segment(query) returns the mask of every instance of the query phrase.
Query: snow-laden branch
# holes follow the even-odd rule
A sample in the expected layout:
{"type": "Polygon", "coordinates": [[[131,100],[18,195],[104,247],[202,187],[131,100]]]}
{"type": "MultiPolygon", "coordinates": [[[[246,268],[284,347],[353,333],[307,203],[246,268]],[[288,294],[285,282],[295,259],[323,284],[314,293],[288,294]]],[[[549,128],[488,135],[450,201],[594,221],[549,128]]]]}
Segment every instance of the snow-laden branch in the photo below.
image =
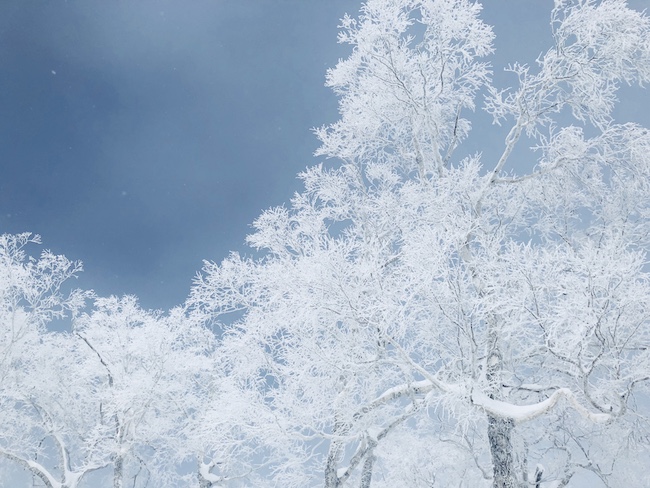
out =
{"type": "Polygon", "coordinates": [[[489,398],[488,396],[480,392],[473,392],[471,396],[471,400],[473,404],[481,408],[490,414],[496,417],[512,419],[517,424],[532,420],[550,411],[558,402],[563,396],[567,400],[576,411],[586,418],[596,423],[605,423],[611,420],[612,416],[608,414],[590,412],[578,402],[573,393],[567,388],[561,388],[557,390],[547,399],[537,403],[529,405],[517,405],[502,401],[489,398]]]}
{"type": "Polygon", "coordinates": [[[207,463],[199,461],[198,468],[199,478],[202,486],[206,485],[210,487],[216,486],[227,483],[232,480],[243,479],[250,475],[252,469],[246,472],[241,474],[228,476],[218,475],[212,472],[212,470],[218,463],[214,461],[207,463]]]}
{"type": "Polygon", "coordinates": [[[419,395],[429,393],[434,387],[433,383],[428,379],[426,380],[415,381],[394,386],[386,390],[374,400],[355,414],[354,418],[358,418],[362,415],[369,412],[374,409],[391,401],[408,395],[419,395]]]}
{"type": "Polygon", "coordinates": [[[384,338],[393,345],[400,354],[407,362],[412,367],[427,379],[424,381],[429,381],[432,386],[445,393],[458,393],[461,391],[458,386],[449,384],[442,381],[437,378],[420,365],[416,363],[400,345],[397,341],[387,336],[384,338]]]}
{"type": "Polygon", "coordinates": [[[60,482],[52,476],[46,468],[41,464],[35,461],[29,459],[25,459],[3,449],[0,449],[0,455],[20,465],[39,477],[48,488],[68,488],[65,484],[60,482]]]}
{"type": "Polygon", "coordinates": [[[409,409],[409,411],[394,419],[385,428],[368,429],[363,443],[351,458],[347,467],[342,467],[337,470],[337,476],[340,482],[345,482],[363,459],[373,455],[373,451],[379,442],[384,438],[397,426],[409,418],[412,412],[420,406],[418,405],[413,405],[414,408],[409,409]]]}
{"type": "MultiPolygon", "coordinates": [[[[527,405],[517,405],[502,401],[489,398],[486,394],[479,392],[472,392],[471,401],[473,405],[481,408],[493,416],[511,419],[517,423],[523,423],[548,413],[563,396],[577,412],[589,420],[596,423],[606,423],[612,419],[612,415],[605,413],[593,413],[580,404],[571,390],[567,388],[558,388],[546,399],[538,403],[527,405]]],[[[386,390],[357,414],[365,413],[378,406],[407,395],[429,393],[436,388],[443,392],[459,391],[459,388],[440,382],[433,384],[429,379],[398,385],[386,390]]]]}

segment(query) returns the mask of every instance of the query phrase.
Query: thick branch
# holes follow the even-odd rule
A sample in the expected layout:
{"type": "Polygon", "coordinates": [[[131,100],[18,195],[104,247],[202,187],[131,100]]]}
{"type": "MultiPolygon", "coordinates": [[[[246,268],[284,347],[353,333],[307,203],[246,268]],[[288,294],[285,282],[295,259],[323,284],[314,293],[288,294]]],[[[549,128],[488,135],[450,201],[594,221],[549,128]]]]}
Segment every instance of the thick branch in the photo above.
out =
{"type": "Polygon", "coordinates": [[[516,423],[522,423],[536,418],[550,411],[557,403],[561,397],[565,397],[574,409],[584,417],[596,423],[605,423],[611,420],[612,416],[608,414],[590,412],[578,402],[573,393],[567,388],[561,388],[557,390],[547,399],[532,405],[516,405],[498,400],[492,399],[483,393],[477,392],[472,393],[471,400],[473,404],[481,408],[491,415],[496,417],[512,419],[516,423]]]}
{"type": "Polygon", "coordinates": [[[24,459],[9,452],[2,449],[0,449],[0,455],[10,460],[15,462],[39,477],[43,482],[47,488],[65,488],[65,486],[54,478],[44,466],[39,463],[32,460],[24,459]]]}

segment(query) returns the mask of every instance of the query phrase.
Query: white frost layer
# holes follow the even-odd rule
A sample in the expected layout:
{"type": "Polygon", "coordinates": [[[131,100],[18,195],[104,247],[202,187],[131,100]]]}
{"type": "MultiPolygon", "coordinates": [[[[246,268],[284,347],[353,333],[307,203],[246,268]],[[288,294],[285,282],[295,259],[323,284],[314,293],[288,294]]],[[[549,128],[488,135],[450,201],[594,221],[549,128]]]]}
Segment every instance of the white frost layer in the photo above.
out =
{"type": "Polygon", "coordinates": [[[577,401],[573,393],[567,388],[561,388],[557,390],[547,399],[537,403],[529,405],[517,405],[489,398],[488,396],[480,392],[472,394],[472,402],[492,415],[503,418],[510,418],[517,423],[522,423],[533,419],[544,414],[554,407],[561,397],[565,397],[573,407],[582,415],[594,422],[599,423],[604,423],[610,420],[611,416],[607,414],[590,412],[577,401]]]}

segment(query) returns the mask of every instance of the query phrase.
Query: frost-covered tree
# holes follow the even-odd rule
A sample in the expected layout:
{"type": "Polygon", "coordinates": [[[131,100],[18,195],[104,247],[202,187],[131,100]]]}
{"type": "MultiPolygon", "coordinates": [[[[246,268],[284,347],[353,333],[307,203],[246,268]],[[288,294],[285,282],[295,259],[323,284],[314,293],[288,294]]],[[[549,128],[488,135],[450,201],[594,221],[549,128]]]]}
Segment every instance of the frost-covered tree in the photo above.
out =
{"type": "Polygon", "coordinates": [[[243,392],[259,395],[258,405],[271,408],[277,428],[266,439],[275,463],[268,479],[283,486],[446,486],[461,479],[470,487],[566,486],[576,476],[593,476],[605,486],[619,486],[630,472],[625,463],[636,456],[648,459],[648,385],[650,366],[650,276],[646,265],[650,219],[650,133],[639,125],[618,123],[612,117],[618,86],[650,80],[650,22],[646,16],[627,7],[625,0],[556,0],[551,16],[552,47],[532,65],[511,65],[514,86],[503,90],[492,85],[486,58],[492,51],[492,31],[480,18],[480,4],[467,0],[367,0],[358,18],[344,17],[340,40],[353,46],[352,54],[328,73],[327,82],[340,97],[340,121],[316,131],[322,143],[318,154],[337,160],[337,164],[312,168],[301,175],[306,188],[285,208],[268,209],[256,222],[248,242],[262,254],[257,260],[233,255],[220,264],[207,263],[192,291],[190,306],[223,323],[223,347],[243,392]],[[457,155],[470,134],[470,113],[481,94],[494,122],[510,126],[501,155],[493,161],[457,155]],[[405,459],[397,445],[416,451],[405,459]],[[433,460],[426,450],[447,453],[433,460]]]}
{"type": "Polygon", "coordinates": [[[269,406],[265,404],[256,388],[247,388],[244,383],[257,381],[257,377],[253,375],[246,378],[242,374],[232,375],[232,368],[241,362],[230,363],[220,350],[218,356],[212,355],[211,368],[202,380],[199,389],[201,401],[200,406],[191,416],[184,427],[185,433],[184,440],[187,459],[194,457],[198,465],[197,475],[199,488],[207,488],[264,486],[267,475],[278,463],[276,455],[278,451],[268,439],[278,439],[283,446],[284,437],[276,424],[276,418],[269,406]]]}
{"type": "Polygon", "coordinates": [[[138,306],[135,296],[96,298],[93,310],[78,317],[73,323],[73,332],[85,348],[86,356],[94,362],[96,399],[100,403],[101,425],[105,433],[103,441],[110,454],[110,463],[113,469],[112,486],[118,488],[125,486],[146,486],[151,483],[160,486],[171,486],[181,483],[178,466],[187,459],[186,445],[190,418],[205,408],[203,392],[203,372],[211,370],[205,358],[213,346],[214,335],[188,318],[182,309],[176,307],[167,314],[144,310],[138,306]]]}
{"type": "Polygon", "coordinates": [[[61,319],[67,314],[75,314],[83,305],[88,294],[75,290],[65,296],[66,281],[81,271],[81,264],[46,251],[38,258],[29,257],[26,252],[27,246],[40,243],[39,237],[28,234],[0,235],[0,426],[0,457],[25,470],[49,488],[76,488],[88,473],[103,468],[107,463],[100,446],[102,434],[97,421],[97,403],[93,399],[92,376],[85,374],[84,359],[68,335],[48,333],[45,326],[54,319],[61,319]]]}
{"type": "Polygon", "coordinates": [[[27,255],[26,248],[31,245],[40,244],[40,236],[24,233],[15,235],[7,234],[0,235],[0,324],[0,384],[11,384],[10,376],[20,369],[18,365],[30,357],[29,348],[40,341],[40,334],[45,331],[45,326],[54,319],[59,319],[76,312],[82,307],[87,294],[76,290],[65,296],[62,289],[66,281],[75,276],[81,271],[81,263],[69,261],[65,256],[55,255],[45,250],[38,259],[27,255]]]}
{"type": "Polygon", "coordinates": [[[216,397],[211,390],[217,379],[213,359],[214,335],[179,307],[165,313],[142,310],[134,297],[102,298],[77,290],[65,294],[66,282],[81,270],[81,264],[45,251],[38,259],[27,256],[26,247],[40,242],[38,237],[22,234],[0,236],[0,425],[0,459],[22,470],[47,488],[78,488],[87,485],[90,472],[95,481],[105,479],[113,486],[188,486],[196,481],[196,473],[183,476],[181,464],[196,461],[194,425],[202,412],[211,410],[209,403],[216,397]],[[70,316],[66,331],[47,329],[53,319],[61,319],[70,316]],[[86,299],[94,298],[93,307],[82,313],[86,299]]]}

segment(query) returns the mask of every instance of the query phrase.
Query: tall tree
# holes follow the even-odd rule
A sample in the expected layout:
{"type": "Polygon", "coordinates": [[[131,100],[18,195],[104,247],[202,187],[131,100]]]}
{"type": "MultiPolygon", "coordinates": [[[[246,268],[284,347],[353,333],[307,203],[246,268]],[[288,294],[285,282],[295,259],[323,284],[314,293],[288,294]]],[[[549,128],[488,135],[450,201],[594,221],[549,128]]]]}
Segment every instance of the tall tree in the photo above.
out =
{"type": "Polygon", "coordinates": [[[260,391],[262,404],[271,406],[285,440],[286,457],[273,473],[286,486],[314,485],[313,465],[329,488],[353,483],[366,488],[375,480],[400,484],[392,442],[437,431],[413,428],[433,412],[444,412],[444,434],[429,435],[430,446],[452,444],[470,460],[469,475],[500,488],[553,481],[564,487],[573,476],[589,471],[607,486],[627,473],[618,468],[619,449],[647,456],[648,417],[640,398],[647,394],[649,364],[650,286],[646,264],[650,221],[650,133],[639,125],[615,123],[612,116],[620,83],[646,83],[650,77],[650,23],[645,15],[628,8],[624,0],[556,0],[551,16],[553,46],[537,60],[536,67],[513,64],[516,86],[501,91],[491,85],[489,66],[479,60],[491,53],[492,31],[479,19],[480,5],[468,0],[367,0],[358,19],[345,16],[340,40],[353,46],[352,54],[328,73],[328,84],[340,95],[340,121],[316,132],[322,142],[319,154],[339,160],[339,166],[311,168],[302,175],[306,189],[294,197],[289,208],[270,209],[257,220],[249,242],[263,254],[258,260],[232,256],[219,265],[207,263],[191,294],[189,305],[219,318],[237,311],[237,320],[224,319],[224,353],[233,356],[243,387],[260,391]],[[486,94],[484,107],[497,123],[511,125],[499,159],[484,162],[479,155],[459,159],[455,153],[471,133],[467,114],[481,90],[486,94]],[[535,147],[517,161],[512,156],[524,133],[535,147]],[[603,444],[615,432],[620,441],[603,444]],[[484,436],[468,435],[483,428],[484,436]]]}
{"type": "Polygon", "coordinates": [[[101,410],[101,424],[105,434],[104,443],[108,446],[113,473],[113,488],[128,486],[146,486],[150,481],[162,486],[171,486],[179,482],[178,466],[187,456],[185,445],[190,418],[206,407],[196,385],[202,378],[202,372],[207,369],[205,358],[212,346],[214,337],[209,331],[189,319],[179,307],[166,314],[141,309],[133,296],[96,298],[93,310],[76,318],[73,324],[73,331],[94,366],[96,390],[101,410]]]}
{"type": "Polygon", "coordinates": [[[0,421],[2,428],[0,435],[0,456],[29,472],[50,488],[76,488],[88,473],[102,468],[108,464],[100,446],[102,435],[97,422],[97,403],[93,398],[92,375],[86,374],[84,359],[68,335],[48,333],[46,327],[49,322],[78,312],[89,294],[76,290],[64,295],[65,282],[81,271],[81,264],[46,251],[37,259],[27,255],[26,248],[30,245],[41,243],[39,237],[28,234],[10,235],[0,235],[0,421]]]}
{"type": "MultiPolygon", "coordinates": [[[[184,474],[181,466],[188,461],[195,464],[197,455],[220,455],[219,470],[234,473],[219,477],[213,468],[217,464],[212,458],[201,464],[200,479],[214,486],[226,479],[237,479],[249,475],[249,465],[238,460],[242,453],[251,453],[251,435],[247,435],[241,450],[235,450],[231,441],[234,435],[242,436],[232,417],[240,418],[247,404],[230,393],[227,370],[221,371],[213,353],[215,335],[180,307],[166,312],[141,310],[134,296],[99,298],[92,293],[75,290],[65,295],[66,281],[81,271],[81,264],[46,251],[37,259],[27,255],[27,246],[40,243],[38,236],[22,235],[0,235],[0,422],[0,458],[49,488],[77,488],[89,483],[87,476],[94,472],[94,482],[103,479],[114,486],[180,486],[196,483],[196,473],[184,474]],[[47,330],[51,320],[69,318],[69,331],[47,330]],[[93,298],[93,307],[82,313],[86,300],[93,298]],[[229,470],[225,463],[234,463],[238,469],[229,470]],[[231,405],[229,416],[223,405],[231,405]]],[[[257,411],[260,426],[264,417],[257,411]]]]}

